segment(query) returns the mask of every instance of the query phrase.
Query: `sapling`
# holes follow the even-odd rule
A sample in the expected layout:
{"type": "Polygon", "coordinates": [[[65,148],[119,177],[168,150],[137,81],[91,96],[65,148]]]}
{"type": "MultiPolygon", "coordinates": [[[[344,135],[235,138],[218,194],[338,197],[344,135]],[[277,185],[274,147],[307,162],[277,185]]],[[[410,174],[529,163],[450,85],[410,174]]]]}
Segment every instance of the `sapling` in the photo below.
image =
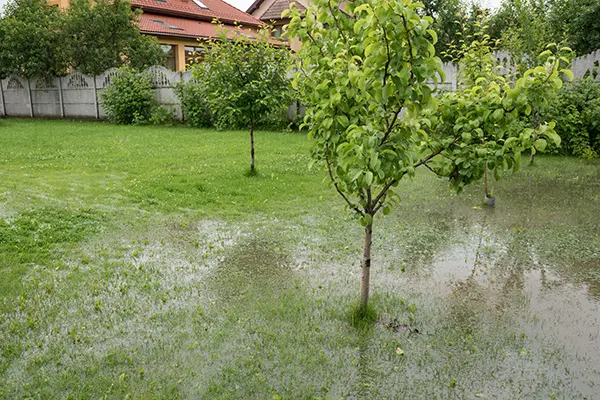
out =
{"type": "MultiPolygon", "coordinates": [[[[316,0],[306,11],[293,8],[283,14],[290,18],[287,35],[300,38],[303,44],[296,57],[297,63],[293,83],[306,107],[305,126],[313,143],[312,157],[324,165],[331,183],[350,211],[364,227],[364,241],[361,265],[360,311],[366,312],[369,299],[372,237],[375,215],[381,210],[385,216],[400,202],[396,189],[402,178],[413,177],[417,168],[424,167],[448,179],[457,190],[482,177],[485,163],[499,179],[504,169],[518,166],[521,152],[531,146],[531,132],[507,131],[501,127],[508,115],[525,113],[530,104],[525,88],[539,84],[540,79],[554,79],[559,75],[554,64],[546,65],[537,73],[511,87],[493,82],[449,95],[438,102],[432,95],[434,85],[444,79],[441,62],[435,55],[436,33],[431,29],[432,19],[421,14],[422,4],[408,0],[374,0],[346,1],[342,10],[334,1],[316,0]]],[[[538,127],[550,135],[553,125],[544,123],[538,127]]]]}
{"type": "Polygon", "coordinates": [[[245,125],[249,127],[250,135],[250,175],[255,175],[255,156],[254,133],[257,123],[269,115],[285,109],[290,103],[291,90],[287,72],[289,64],[289,50],[281,43],[274,43],[270,38],[270,31],[265,28],[256,32],[245,30],[240,27],[234,31],[228,31],[219,25],[218,39],[213,40],[202,55],[203,61],[193,64],[193,76],[198,82],[202,82],[201,88],[206,102],[211,112],[216,118],[216,125],[221,128],[245,125]]]}

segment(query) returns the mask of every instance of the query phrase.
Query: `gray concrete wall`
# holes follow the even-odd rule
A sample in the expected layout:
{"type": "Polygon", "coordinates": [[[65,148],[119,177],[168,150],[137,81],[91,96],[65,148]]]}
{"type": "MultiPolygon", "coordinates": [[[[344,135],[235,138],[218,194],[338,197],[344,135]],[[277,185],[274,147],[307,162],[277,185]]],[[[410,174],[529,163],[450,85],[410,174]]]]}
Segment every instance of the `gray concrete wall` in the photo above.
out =
{"type": "MultiPolygon", "coordinates": [[[[101,119],[106,118],[106,113],[102,107],[100,94],[119,70],[111,69],[101,75],[94,77],[86,76],[78,72],[74,72],[64,77],[47,80],[39,79],[33,79],[29,80],[15,76],[0,80],[0,116],[19,117],[84,118],[101,119]]],[[[156,98],[159,104],[171,109],[178,120],[183,118],[179,102],[173,88],[182,80],[188,81],[192,78],[190,72],[181,73],[171,71],[163,67],[152,67],[147,70],[151,75],[156,98]]]]}
{"type": "MultiPolygon", "coordinates": [[[[111,69],[96,77],[86,76],[76,71],[62,78],[54,78],[49,80],[35,79],[29,80],[13,76],[0,81],[0,116],[19,117],[88,118],[100,119],[107,118],[99,95],[119,70],[111,69]]],[[[191,72],[174,72],[159,66],[147,69],[152,76],[153,86],[158,103],[172,110],[177,119],[183,118],[180,104],[173,88],[181,81],[187,82],[191,80],[191,72]]],[[[571,68],[576,79],[588,75],[600,81],[600,50],[575,59],[571,68]]],[[[438,88],[450,91],[457,90],[458,67],[451,63],[443,63],[445,81],[438,83],[438,88]]],[[[505,52],[497,52],[495,55],[500,64],[511,70],[510,56],[505,52]]],[[[303,110],[292,105],[288,111],[289,118],[293,119],[298,113],[302,114],[303,110]]]]}

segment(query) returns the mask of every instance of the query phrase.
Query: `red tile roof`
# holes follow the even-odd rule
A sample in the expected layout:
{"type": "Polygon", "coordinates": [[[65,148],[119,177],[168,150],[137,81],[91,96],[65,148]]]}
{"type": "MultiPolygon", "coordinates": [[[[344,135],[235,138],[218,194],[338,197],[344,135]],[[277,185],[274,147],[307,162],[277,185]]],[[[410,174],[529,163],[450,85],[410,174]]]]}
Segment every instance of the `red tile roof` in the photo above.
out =
{"type": "Polygon", "coordinates": [[[165,15],[176,15],[199,20],[210,21],[215,18],[217,18],[225,23],[239,22],[240,24],[256,26],[262,24],[261,21],[221,0],[199,0],[208,8],[203,8],[198,5],[192,0],[133,0],[133,7],[142,8],[145,13],[151,13],[165,15]]]}
{"type": "Polygon", "coordinates": [[[299,3],[294,0],[276,0],[265,12],[260,18],[260,19],[264,21],[273,20],[277,20],[281,19],[282,12],[289,9],[292,4],[301,11],[307,10],[303,5],[299,3]]]}
{"type": "Polygon", "coordinates": [[[143,33],[164,34],[172,36],[176,36],[198,38],[209,38],[216,37],[217,33],[217,26],[209,22],[161,15],[152,14],[144,12],[140,17],[140,28],[143,33]],[[170,28],[164,23],[177,28],[170,28]],[[155,21],[162,21],[162,24],[155,21]]]}
{"type": "MultiPolygon", "coordinates": [[[[164,35],[180,37],[197,38],[202,38],[204,39],[217,37],[218,31],[218,26],[210,22],[177,17],[154,14],[144,12],[140,17],[140,28],[143,33],[158,35],[164,35]]],[[[236,29],[233,25],[224,25],[224,29],[232,31],[236,29]]],[[[244,29],[242,33],[252,36],[254,32],[244,29]]],[[[282,42],[271,39],[270,42],[277,45],[283,45],[282,42]]]]}

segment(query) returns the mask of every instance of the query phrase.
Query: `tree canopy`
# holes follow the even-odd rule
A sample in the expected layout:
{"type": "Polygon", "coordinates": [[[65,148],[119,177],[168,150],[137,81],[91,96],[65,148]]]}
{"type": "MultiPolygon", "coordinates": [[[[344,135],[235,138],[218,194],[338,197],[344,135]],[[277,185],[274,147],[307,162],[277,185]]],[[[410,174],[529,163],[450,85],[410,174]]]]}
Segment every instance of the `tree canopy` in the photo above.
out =
{"type": "Polygon", "coordinates": [[[46,0],[13,0],[6,5],[0,24],[0,76],[15,74],[27,77],[43,77],[64,75],[70,67],[87,74],[98,74],[109,68],[128,65],[138,69],[161,63],[164,57],[162,50],[155,37],[142,35],[137,24],[139,12],[131,10],[131,3],[126,0],[100,0],[96,2],[90,2],[86,0],[73,0],[69,9],[62,13],[57,7],[48,5],[46,0]]]}
{"type": "Polygon", "coordinates": [[[70,64],[73,68],[86,74],[97,75],[110,68],[126,65],[138,69],[163,63],[164,54],[156,38],[149,36],[142,35],[137,24],[139,10],[132,11],[130,2],[126,0],[100,0],[92,3],[88,0],[72,0],[62,23],[64,33],[66,37],[65,46],[70,64]]]}
{"type": "Polygon", "coordinates": [[[61,29],[61,15],[57,7],[49,7],[46,0],[15,0],[6,4],[3,16],[0,21],[0,75],[6,76],[12,74],[18,74],[26,77],[60,75],[65,74],[69,64],[63,47],[65,36],[61,29]]]}
{"type": "Polygon", "coordinates": [[[211,113],[215,116],[217,126],[222,128],[246,126],[250,128],[251,156],[250,172],[254,174],[254,130],[257,123],[271,114],[285,110],[291,102],[291,94],[287,71],[289,64],[289,51],[284,47],[271,42],[269,30],[262,30],[257,33],[246,32],[241,28],[233,32],[229,32],[220,27],[218,40],[214,40],[203,55],[204,62],[193,65],[193,77],[201,84],[201,88],[211,113]]]}
{"type": "Polygon", "coordinates": [[[502,39],[502,47],[509,51],[521,61],[534,62],[534,58],[542,51],[547,43],[560,43],[571,48],[579,55],[585,55],[596,50],[600,49],[600,2],[593,0],[503,0],[498,10],[493,14],[491,24],[491,35],[502,39]]]}
{"type": "Polygon", "coordinates": [[[373,222],[378,210],[387,215],[400,200],[397,187],[402,179],[414,176],[416,168],[424,167],[447,179],[459,192],[465,185],[480,179],[487,168],[493,169],[498,180],[505,169],[518,168],[521,151],[534,147],[535,135],[556,138],[552,123],[541,123],[534,129],[507,129],[511,121],[531,112],[532,97],[543,95],[561,86],[557,57],[549,55],[546,63],[527,72],[524,77],[514,83],[499,76],[484,27],[478,22],[479,34],[461,45],[466,74],[462,90],[437,99],[432,95],[436,84],[442,80],[441,60],[435,55],[436,32],[432,28],[433,18],[423,15],[422,4],[411,1],[367,0],[346,2],[343,12],[326,0],[316,0],[303,16],[295,8],[287,12],[290,18],[289,33],[303,41],[293,82],[307,107],[305,125],[314,144],[312,154],[315,160],[324,164],[331,183],[351,212],[366,229],[362,261],[361,310],[366,311],[369,292],[373,222]]]}

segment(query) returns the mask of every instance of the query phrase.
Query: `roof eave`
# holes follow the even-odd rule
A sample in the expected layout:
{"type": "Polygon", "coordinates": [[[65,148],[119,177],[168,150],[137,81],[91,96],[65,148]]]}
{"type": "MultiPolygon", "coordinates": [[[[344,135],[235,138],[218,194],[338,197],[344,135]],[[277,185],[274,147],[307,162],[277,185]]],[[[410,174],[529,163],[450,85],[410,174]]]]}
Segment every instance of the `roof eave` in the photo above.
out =
{"type": "Polygon", "coordinates": [[[172,10],[161,8],[157,8],[149,6],[133,5],[132,8],[140,9],[143,11],[147,11],[154,14],[170,16],[175,16],[184,17],[195,20],[212,22],[215,19],[226,24],[234,25],[237,24],[244,26],[254,26],[256,27],[264,25],[264,24],[260,19],[258,23],[242,21],[213,17],[202,15],[196,14],[189,12],[172,10]]]}
{"type": "Polygon", "coordinates": [[[246,11],[246,13],[250,14],[260,7],[264,0],[256,0],[246,11]]]}

